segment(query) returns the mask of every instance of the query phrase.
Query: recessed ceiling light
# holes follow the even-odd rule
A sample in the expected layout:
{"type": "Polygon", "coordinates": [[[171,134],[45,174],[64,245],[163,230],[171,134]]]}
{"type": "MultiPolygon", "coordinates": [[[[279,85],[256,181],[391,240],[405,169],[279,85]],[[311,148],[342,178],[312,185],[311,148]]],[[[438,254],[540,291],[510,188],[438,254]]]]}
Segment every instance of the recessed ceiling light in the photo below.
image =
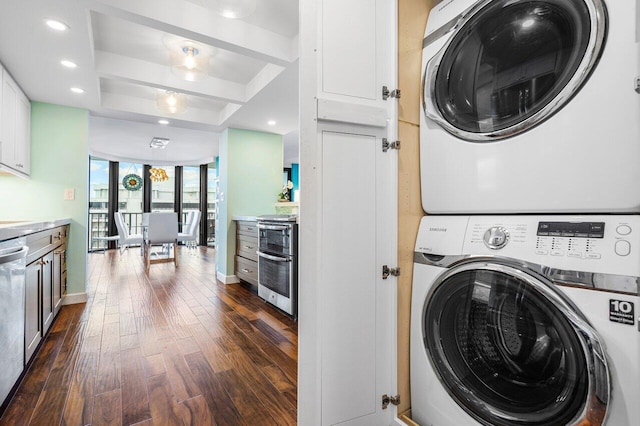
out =
{"type": "Polygon", "coordinates": [[[52,19],[46,19],[45,22],[48,27],[57,31],[65,31],[69,29],[69,26],[63,22],[52,19]]]}
{"type": "Polygon", "coordinates": [[[276,121],[274,120],[270,120],[266,123],[270,126],[272,126],[276,125],[276,121]]]}
{"type": "Polygon", "coordinates": [[[70,90],[75,93],[80,94],[84,93],[85,91],[83,89],[75,87],[72,87],[70,90]]]}
{"type": "Polygon", "coordinates": [[[77,64],[71,61],[67,60],[61,60],[60,62],[63,66],[68,68],[72,68],[72,69],[77,67],[77,64]]]}
{"type": "Polygon", "coordinates": [[[167,120],[162,119],[158,120],[158,123],[164,125],[170,124],[169,123],[169,121],[167,120]]]}

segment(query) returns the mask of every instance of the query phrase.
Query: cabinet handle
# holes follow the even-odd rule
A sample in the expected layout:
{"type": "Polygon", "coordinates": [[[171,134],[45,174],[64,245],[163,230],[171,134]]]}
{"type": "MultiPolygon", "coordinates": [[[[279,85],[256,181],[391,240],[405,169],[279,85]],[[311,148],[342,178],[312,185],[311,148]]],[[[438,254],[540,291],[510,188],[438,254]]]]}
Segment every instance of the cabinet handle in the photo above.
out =
{"type": "Polygon", "coordinates": [[[53,236],[54,239],[60,240],[61,239],[61,235],[59,232],[58,234],[53,236]]]}
{"type": "Polygon", "coordinates": [[[252,273],[253,271],[246,269],[248,268],[244,268],[240,270],[243,272],[248,273],[252,273]]]}
{"type": "Polygon", "coordinates": [[[244,248],[249,249],[255,248],[254,247],[247,245],[245,245],[244,248]]]}

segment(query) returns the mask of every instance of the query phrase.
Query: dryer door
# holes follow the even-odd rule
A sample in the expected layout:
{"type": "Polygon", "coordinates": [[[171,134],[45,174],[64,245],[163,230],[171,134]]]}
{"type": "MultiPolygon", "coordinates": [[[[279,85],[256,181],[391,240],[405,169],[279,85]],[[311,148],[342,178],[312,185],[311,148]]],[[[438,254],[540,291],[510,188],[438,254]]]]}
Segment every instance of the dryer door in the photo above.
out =
{"type": "Polygon", "coordinates": [[[446,130],[462,139],[477,142],[497,140],[518,134],[538,124],[564,106],[584,83],[595,66],[604,44],[606,29],[606,11],[602,0],[483,0],[462,17],[455,32],[437,55],[428,62],[425,70],[423,100],[426,115],[446,130]]]}
{"type": "Polygon", "coordinates": [[[450,269],[438,278],[428,294],[423,311],[423,332],[425,347],[434,370],[449,394],[467,413],[484,425],[603,425],[609,398],[609,373],[604,352],[597,334],[578,311],[545,279],[512,266],[476,260],[450,269]]]}

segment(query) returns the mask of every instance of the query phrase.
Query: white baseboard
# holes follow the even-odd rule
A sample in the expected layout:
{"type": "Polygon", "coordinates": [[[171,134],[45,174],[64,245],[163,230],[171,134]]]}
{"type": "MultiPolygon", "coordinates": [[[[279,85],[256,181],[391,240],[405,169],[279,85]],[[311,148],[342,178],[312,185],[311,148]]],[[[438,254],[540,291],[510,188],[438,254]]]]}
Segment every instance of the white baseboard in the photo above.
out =
{"type": "Polygon", "coordinates": [[[62,304],[67,305],[83,303],[87,302],[87,294],[84,292],[80,293],[78,293],[68,294],[63,296],[62,304]]]}
{"type": "Polygon", "coordinates": [[[218,271],[217,270],[216,275],[217,280],[218,280],[224,284],[230,284],[239,283],[240,281],[238,277],[234,275],[225,275],[218,271]]]}

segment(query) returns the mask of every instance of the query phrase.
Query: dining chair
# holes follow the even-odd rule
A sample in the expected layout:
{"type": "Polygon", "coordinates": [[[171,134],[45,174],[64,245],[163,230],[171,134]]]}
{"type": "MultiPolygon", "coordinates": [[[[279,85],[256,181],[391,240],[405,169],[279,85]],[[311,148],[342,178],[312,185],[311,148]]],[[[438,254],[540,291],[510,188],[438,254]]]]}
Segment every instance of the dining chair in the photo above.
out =
{"type": "Polygon", "coordinates": [[[121,212],[115,212],[114,218],[118,232],[119,240],[119,245],[121,253],[128,248],[129,245],[140,244],[142,249],[143,238],[142,234],[130,234],[121,212]]]}
{"type": "Polygon", "coordinates": [[[198,209],[193,211],[189,211],[187,215],[187,223],[185,232],[178,233],[178,242],[185,242],[188,248],[195,248],[197,239],[198,227],[201,215],[201,213],[198,209]]]}
{"type": "Polygon", "coordinates": [[[150,264],[154,263],[169,262],[173,261],[175,266],[178,266],[177,244],[178,234],[178,221],[176,212],[154,212],[149,215],[148,225],[145,235],[145,246],[144,250],[146,271],[149,272],[150,264]],[[156,252],[152,252],[152,245],[167,245],[166,256],[161,256],[162,253],[156,252]]]}

